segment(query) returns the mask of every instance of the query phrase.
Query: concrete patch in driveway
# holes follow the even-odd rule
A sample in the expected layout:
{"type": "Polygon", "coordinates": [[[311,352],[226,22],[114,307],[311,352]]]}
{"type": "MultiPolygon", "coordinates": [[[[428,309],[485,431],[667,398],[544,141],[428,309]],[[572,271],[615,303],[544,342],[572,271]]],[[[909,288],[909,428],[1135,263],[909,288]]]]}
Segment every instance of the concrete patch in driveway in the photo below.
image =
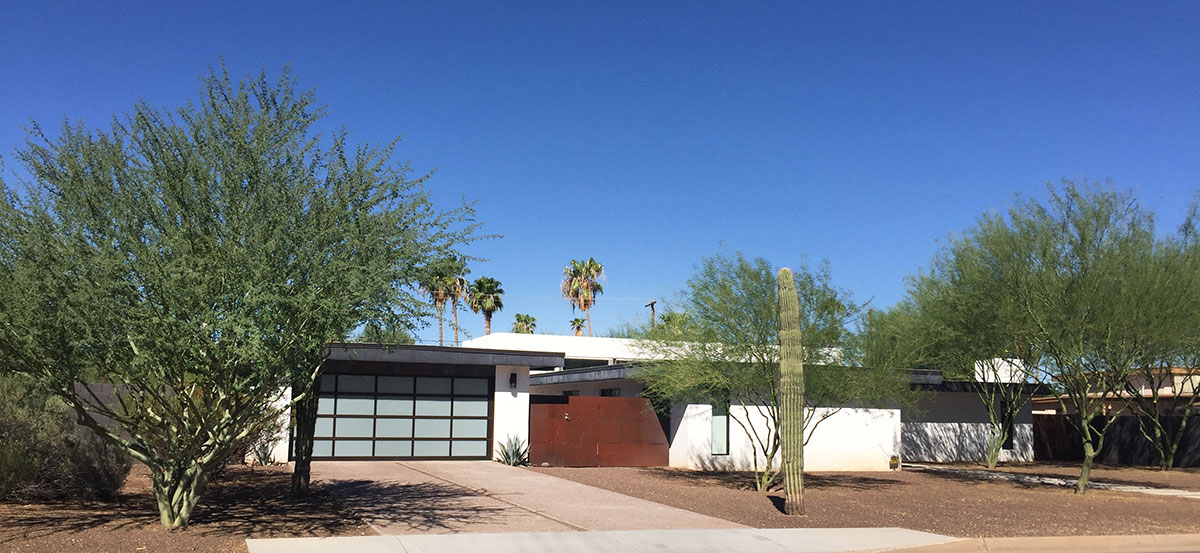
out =
{"type": "Polygon", "coordinates": [[[487,461],[447,461],[401,462],[382,461],[334,462],[313,462],[312,478],[358,513],[381,534],[412,534],[538,532],[582,530],[625,530],[703,528],[744,528],[735,523],[518,468],[487,461]]]}

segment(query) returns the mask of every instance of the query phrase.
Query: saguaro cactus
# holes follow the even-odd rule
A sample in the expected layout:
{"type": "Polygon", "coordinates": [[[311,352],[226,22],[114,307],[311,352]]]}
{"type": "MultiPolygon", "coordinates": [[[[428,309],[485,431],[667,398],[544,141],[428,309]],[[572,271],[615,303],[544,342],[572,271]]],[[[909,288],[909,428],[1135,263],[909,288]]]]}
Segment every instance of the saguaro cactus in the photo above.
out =
{"type": "Polygon", "coordinates": [[[777,274],[780,329],[779,333],[780,379],[780,411],[779,415],[786,498],[785,511],[788,515],[804,515],[803,494],[804,399],[805,391],[801,343],[802,337],[800,322],[799,303],[792,272],[787,268],[781,268],[777,274]]]}

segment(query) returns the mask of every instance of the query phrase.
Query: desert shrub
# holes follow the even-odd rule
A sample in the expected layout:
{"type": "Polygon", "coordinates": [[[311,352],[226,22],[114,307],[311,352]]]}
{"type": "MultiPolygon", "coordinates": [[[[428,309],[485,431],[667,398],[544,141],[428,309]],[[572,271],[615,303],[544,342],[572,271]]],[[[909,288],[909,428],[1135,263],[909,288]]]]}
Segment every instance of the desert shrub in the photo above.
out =
{"type": "Polygon", "coordinates": [[[527,443],[522,439],[514,435],[509,435],[506,441],[498,443],[497,460],[502,463],[513,466],[525,466],[529,464],[529,448],[527,443]]]}
{"type": "Polygon", "coordinates": [[[37,389],[21,377],[0,374],[0,450],[0,500],[50,499],[66,498],[111,500],[115,497],[130,469],[130,459],[120,448],[103,440],[92,431],[75,423],[75,415],[64,402],[37,389]]]}

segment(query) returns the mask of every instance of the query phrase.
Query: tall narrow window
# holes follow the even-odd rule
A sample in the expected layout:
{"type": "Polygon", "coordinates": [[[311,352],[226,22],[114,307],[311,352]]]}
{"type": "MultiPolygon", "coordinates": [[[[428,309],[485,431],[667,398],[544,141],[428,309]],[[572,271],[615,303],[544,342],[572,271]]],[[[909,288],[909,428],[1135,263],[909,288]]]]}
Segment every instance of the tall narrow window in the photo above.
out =
{"type": "Polygon", "coordinates": [[[713,406],[711,421],[711,447],[713,455],[729,455],[729,408],[727,404],[713,406]]]}
{"type": "Polygon", "coordinates": [[[1005,430],[1006,438],[1002,448],[1011,451],[1014,447],[1014,423],[1012,414],[1010,411],[1010,405],[1008,401],[1001,401],[1001,406],[1002,428],[1005,430]]]}

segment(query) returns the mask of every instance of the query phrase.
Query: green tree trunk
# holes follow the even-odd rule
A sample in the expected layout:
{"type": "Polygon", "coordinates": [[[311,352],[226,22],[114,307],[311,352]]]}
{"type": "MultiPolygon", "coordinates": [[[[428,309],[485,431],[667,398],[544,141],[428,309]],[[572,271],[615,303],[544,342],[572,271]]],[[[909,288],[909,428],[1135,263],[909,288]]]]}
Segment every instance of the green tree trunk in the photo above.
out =
{"type": "Polygon", "coordinates": [[[792,272],[784,267],[777,275],[780,319],[779,341],[780,347],[780,427],[783,455],[783,467],[785,478],[785,512],[789,515],[804,515],[803,492],[804,400],[805,395],[799,303],[792,272]]]}
{"type": "Polygon", "coordinates": [[[160,515],[161,524],[168,528],[182,528],[187,526],[193,511],[202,494],[212,471],[199,464],[193,464],[181,469],[152,469],[153,491],[160,515]]]}
{"type": "Polygon", "coordinates": [[[1076,489],[1076,493],[1082,494],[1086,493],[1087,485],[1096,451],[1090,438],[1085,438],[1083,443],[1084,451],[1084,457],[1082,465],[1081,472],[1076,489]]]}
{"type": "Polygon", "coordinates": [[[999,458],[1003,443],[1007,438],[1003,430],[998,430],[993,426],[992,438],[989,444],[989,448],[986,463],[988,469],[994,469],[998,466],[999,458]]]}
{"type": "Polygon", "coordinates": [[[317,383],[306,379],[294,380],[293,393],[299,391],[306,394],[292,405],[292,416],[295,427],[295,436],[293,440],[293,458],[295,463],[291,481],[291,494],[300,496],[310,493],[311,464],[314,442],[315,426],[318,403],[317,383]]]}

